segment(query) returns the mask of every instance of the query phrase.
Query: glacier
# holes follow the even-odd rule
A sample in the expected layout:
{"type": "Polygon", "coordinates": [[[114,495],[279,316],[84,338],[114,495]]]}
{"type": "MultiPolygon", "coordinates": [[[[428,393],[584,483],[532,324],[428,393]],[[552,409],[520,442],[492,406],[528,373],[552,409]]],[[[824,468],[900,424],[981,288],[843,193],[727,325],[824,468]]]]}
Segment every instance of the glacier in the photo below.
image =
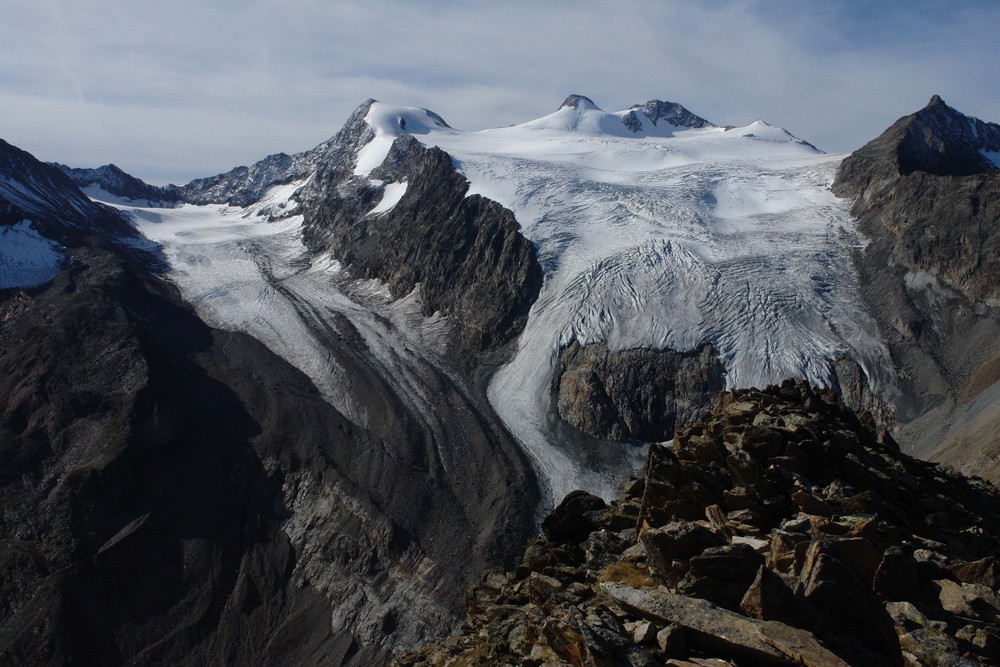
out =
{"type": "MultiPolygon", "coordinates": [[[[826,387],[833,382],[830,360],[846,356],[860,364],[874,393],[889,398],[896,383],[889,354],[862,302],[849,254],[864,243],[844,202],[829,191],[842,156],[830,155],[761,120],[744,127],[719,127],[690,114],[688,124],[675,125],[634,108],[610,114],[576,95],[554,114],[516,126],[472,132],[453,129],[432,111],[372,102],[365,118],[372,136],[354,155],[354,176],[365,177],[385,159],[394,140],[404,132],[448,152],[474,193],[493,199],[514,212],[524,235],[536,245],[545,281],[510,360],[499,368],[488,385],[489,402],[531,456],[552,501],[579,487],[608,497],[622,469],[641,461],[642,448],[623,445],[620,465],[608,467],[586,463],[554,435],[550,390],[560,348],[575,340],[585,344],[603,341],[613,350],[644,347],[691,350],[709,341],[721,355],[729,388],[768,385],[792,376],[826,387]]],[[[308,178],[271,188],[262,200],[248,207],[186,205],[168,210],[116,205],[130,212],[145,235],[162,246],[170,264],[170,276],[210,325],[248,332],[309,375],[328,401],[357,423],[366,425],[365,405],[344,388],[351,385],[320,331],[337,332],[337,317],[351,321],[380,363],[410,390],[414,408],[433,413],[433,400],[421,378],[427,368],[445,373],[446,317],[421,317],[417,291],[395,302],[377,282],[352,280],[331,256],[311,256],[301,242],[302,217],[294,197],[308,178]]],[[[370,215],[390,209],[406,191],[405,182],[390,185],[370,215]]],[[[443,464],[460,452],[438,451],[443,464]]]]}

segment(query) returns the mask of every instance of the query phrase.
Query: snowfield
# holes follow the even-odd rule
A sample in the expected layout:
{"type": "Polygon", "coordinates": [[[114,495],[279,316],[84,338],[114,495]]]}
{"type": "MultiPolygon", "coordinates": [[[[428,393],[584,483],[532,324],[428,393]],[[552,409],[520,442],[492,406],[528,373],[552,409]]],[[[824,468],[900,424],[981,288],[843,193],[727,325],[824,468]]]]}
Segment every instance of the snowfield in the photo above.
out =
{"type": "MultiPolygon", "coordinates": [[[[376,135],[357,155],[355,175],[365,177],[384,160],[394,139],[405,131],[448,152],[475,192],[512,209],[526,236],[536,244],[546,279],[511,361],[496,373],[489,386],[490,402],[533,459],[554,501],[576,487],[609,496],[621,466],[594,469],[553,439],[549,390],[559,349],[575,339],[585,344],[604,340],[611,349],[646,347],[690,350],[711,341],[726,367],[728,387],[762,386],[795,376],[823,386],[831,383],[830,359],[849,355],[862,366],[874,391],[886,396],[895,385],[889,354],[861,303],[848,252],[861,242],[845,203],[828,191],[842,156],[826,155],[782,130],[759,121],[743,128],[677,127],[641,116],[628,127],[628,111],[607,114],[584,98],[546,117],[517,126],[478,132],[456,131],[430,111],[374,103],[366,118],[376,135]]],[[[366,424],[365,406],[343,388],[352,384],[331,352],[328,335],[349,320],[381,364],[412,390],[414,405],[434,409],[419,368],[437,366],[445,329],[443,317],[420,318],[416,293],[395,303],[375,284],[348,280],[330,257],[310,258],[301,242],[301,221],[290,198],[302,182],[272,189],[262,201],[248,209],[214,206],[185,206],[175,209],[129,208],[141,232],[164,247],[173,279],[210,325],[248,332],[308,374],[333,405],[358,423],[366,424]],[[264,211],[294,214],[278,222],[267,222],[264,211]]],[[[406,183],[390,184],[371,215],[391,209],[404,194],[406,183]]],[[[621,460],[637,461],[642,451],[632,446],[621,460]]],[[[461,453],[440,452],[443,461],[461,453]]]]}
{"type": "Polygon", "coordinates": [[[32,227],[30,221],[25,220],[12,226],[0,226],[0,289],[37,287],[53,279],[61,269],[64,258],[57,243],[42,236],[32,227]]]}

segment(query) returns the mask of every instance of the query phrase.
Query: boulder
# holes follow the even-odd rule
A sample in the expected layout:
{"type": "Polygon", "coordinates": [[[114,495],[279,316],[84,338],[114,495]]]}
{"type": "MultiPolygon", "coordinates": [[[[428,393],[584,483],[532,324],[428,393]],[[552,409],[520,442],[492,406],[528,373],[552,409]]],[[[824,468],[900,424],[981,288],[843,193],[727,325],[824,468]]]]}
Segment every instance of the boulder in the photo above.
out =
{"type": "Polygon", "coordinates": [[[892,620],[872,592],[859,578],[852,568],[843,561],[834,543],[823,541],[814,541],[808,549],[800,576],[800,584],[804,597],[824,618],[826,626],[833,632],[855,638],[868,649],[885,657],[887,665],[900,662],[900,648],[892,620]]]}
{"type": "Polygon", "coordinates": [[[727,540],[719,531],[699,524],[681,520],[672,522],[660,528],[648,529],[642,533],[641,539],[646,548],[648,562],[654,572],[665,582],[670,581],[674,575],[673,561],[686,560],[701,553],[707,548],[726,545],[727,540]]]}
{"type": "Polygon", "coordinates": [[[718,607],[707,601],[670,593],[663,590],[641,591],[617,584],[604,584],[604,591],[613,601],[624,609],[655,622],[666,624],[674,623],[684,628],[687,645],[706,654],[742,664],[769,665],[797,665],[846,667],[847,663],[823,646],[811,633],[776,622],[758,621],[718,607]]]}
{"type": "Polygon", "coordinates": [[[591,511],[607,509],[606,503],[600,498],[582,490],[576,490],[567,495],[563,500],[542,523],[542,528],[546,537],[553,542],[560,543],[581,541],[599,526],[586,516],[591,511]]]}

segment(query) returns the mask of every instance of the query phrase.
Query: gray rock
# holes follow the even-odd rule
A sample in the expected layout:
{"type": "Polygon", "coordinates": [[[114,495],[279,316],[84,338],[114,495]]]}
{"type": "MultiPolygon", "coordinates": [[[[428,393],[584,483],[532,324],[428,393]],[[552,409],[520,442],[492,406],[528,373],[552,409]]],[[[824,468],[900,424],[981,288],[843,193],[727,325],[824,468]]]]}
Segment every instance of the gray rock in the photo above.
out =
{"type": "Polygon", "coordinates": [[[713,399],[724,387],[724,368],[710,344],[690,352],[642,349],[611,351],[602,343],[582,346],[575,342],[561,351],[559,365],[552,381],[559,415],[572,426],[594,437],[622,441],[631,439],[658,441],[673,438],[675,425],[687,423],[710,406],[713,399]]]}

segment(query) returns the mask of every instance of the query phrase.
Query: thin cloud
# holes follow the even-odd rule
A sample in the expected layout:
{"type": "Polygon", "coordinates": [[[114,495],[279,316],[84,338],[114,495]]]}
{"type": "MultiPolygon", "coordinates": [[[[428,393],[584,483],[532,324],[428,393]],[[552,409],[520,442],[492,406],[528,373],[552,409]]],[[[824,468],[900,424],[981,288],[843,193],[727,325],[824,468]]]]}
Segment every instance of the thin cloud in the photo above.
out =
{"type": "Polygon", "coordinates": [[[5,19],[0,29],[0,101],[6,113],[2,137],[46,159],[87,166],[111,161],[147,180],[182,182],[253,161],[271,152],[304,150],[332,135],[357,105],[368,97],[434,109],[456,127],[472,130],[524,121],[551,111],[570,92],[584,93],[609,110],[654,98],[675,100],[717,123],[744,124],[762,117],[832,152],[850,151],[937,93],[962,111],[1000,121],[1000,75],[995,70],[1000,54],[993,31],[1000,22],[1000,7],[992,2],[968,2],[955,9],[928,2],[828,3],[725,1],[697,3],[644,0],[528,3],[347,1],[296,0],[184,1],[155,5],[94,0],[46,5],[1,0],[5,19]]]}

